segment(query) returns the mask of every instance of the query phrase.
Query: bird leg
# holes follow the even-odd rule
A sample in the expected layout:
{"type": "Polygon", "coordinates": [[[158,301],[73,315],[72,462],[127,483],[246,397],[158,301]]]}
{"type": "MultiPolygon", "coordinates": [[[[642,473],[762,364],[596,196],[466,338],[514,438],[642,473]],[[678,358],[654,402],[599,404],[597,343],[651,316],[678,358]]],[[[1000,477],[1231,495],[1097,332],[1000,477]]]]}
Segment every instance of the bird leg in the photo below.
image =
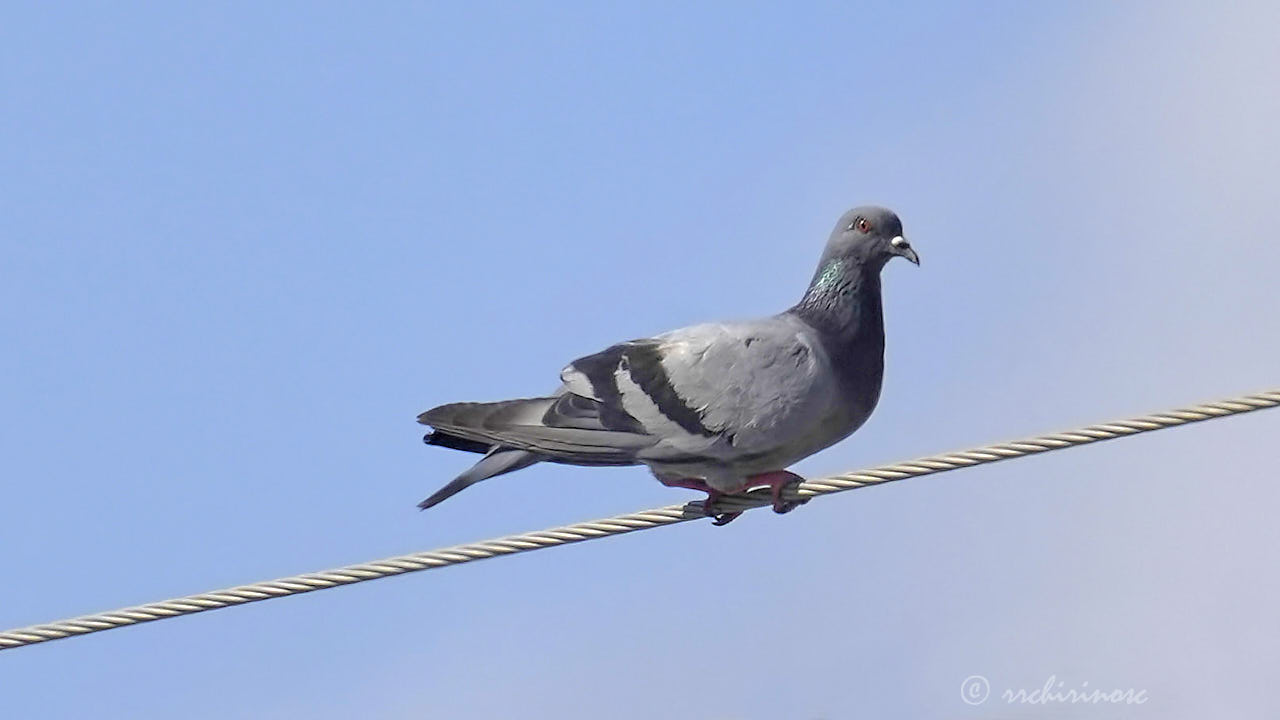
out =
{"type": "Polygon", "coordinates": [[[766,485],[770,488],[774,511],[779,514],[786,513],[807,502],[808,498],[795,501],[789,501],[782,498],[782,493],[785,488],[797,485],[803,481],[802,477],[788,471],[780,470],[755,475],[748,478],[744,491],[760,485],[766,485]]]}
{"type": "MultiPolygon", "coordinates": [[[[704,509],[709,509],[724,494],[708,485],[705,481],[693,478],[667,478],[659,477],[659,482],[668,487],[680,487],[699,491],[707,493],[707,497],[703,502],[704,509]]],[[[713,516],[713,524],[717,526],[724,526],[741,515],[742,511],[736,512],[720,513],[713,516]]]]}

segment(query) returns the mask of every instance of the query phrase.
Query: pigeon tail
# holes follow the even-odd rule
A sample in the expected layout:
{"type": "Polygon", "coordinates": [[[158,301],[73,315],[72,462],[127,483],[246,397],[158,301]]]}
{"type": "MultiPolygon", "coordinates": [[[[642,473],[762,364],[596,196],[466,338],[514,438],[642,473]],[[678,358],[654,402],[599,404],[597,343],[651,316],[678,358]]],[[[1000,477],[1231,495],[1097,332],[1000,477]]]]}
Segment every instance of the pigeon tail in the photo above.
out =
{"type": "Polygon", "coordinates": [[[421,414],[418,419],[420,423],[432,426],[435,431],[425,438],[427,443],[467,451],[480,451],[495,447],[526,450],[554,462],[585,465],[636,465],[636,452],[655,443],[657,438],[639,433],[608,429],[594,412],[600,406],[597,401],[579,398],[587,407],[565,402],[577,396],[569,395],[553,396],[488,403],[455,403],[438,407],[421,414]]]}
{"type": "Polygon", "coordinates": [[[494,448],[492,444],[468,439],[447,433],[438,429],[425,435],[423,439],[424,443],[461,451],[485,454],[494,448]]]}
{"type": "Polygon", "coordinates": [[[420,503],[418,507],[424,510],[433,506],[474,484],[481,481],[530,466],[544,459],[532,452],[517,449],[494,447],[484,458],[432,495],[420,503]]]}

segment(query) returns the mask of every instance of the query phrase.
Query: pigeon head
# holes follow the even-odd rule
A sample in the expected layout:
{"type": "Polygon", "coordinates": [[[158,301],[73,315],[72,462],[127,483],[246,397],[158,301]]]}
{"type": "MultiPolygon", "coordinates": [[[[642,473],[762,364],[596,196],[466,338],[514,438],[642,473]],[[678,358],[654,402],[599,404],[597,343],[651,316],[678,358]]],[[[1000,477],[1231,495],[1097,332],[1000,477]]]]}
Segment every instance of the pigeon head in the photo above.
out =
{"type": "Polygon", "coordinates": [[[920,265],[919,257],[904,236],[901,222],[895,213],[885,208],[873,206],[863,206],[847,211],[838,221],[829,239],[823,262],[832,259],[853,260],[856,264],[878,271],[887,262],[895,256],[903,257],[915,264],[920,265]]]}
{"type": "Polygon", "coordinates": [[[880,319],[880,272],[886,263],[897,255],[919,265],[919,257],[904,237],[901,222],[892,211],[881,207],[865,206],[850,210],[841,217],[831,235],[817,269],[803,298],[793,310],[816,327],[844,335],[859,327],[882,334],[880,319]]]}

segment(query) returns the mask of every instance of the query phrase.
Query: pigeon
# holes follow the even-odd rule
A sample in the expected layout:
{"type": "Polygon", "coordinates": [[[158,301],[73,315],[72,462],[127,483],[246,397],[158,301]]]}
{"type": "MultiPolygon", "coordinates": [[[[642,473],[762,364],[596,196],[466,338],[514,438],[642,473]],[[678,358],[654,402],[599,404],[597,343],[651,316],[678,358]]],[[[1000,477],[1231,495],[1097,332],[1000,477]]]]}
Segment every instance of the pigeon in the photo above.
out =
{"type": "MultiPolygon", "coordinates": [[[[420,414],[418,421],[433,428],[423,439],[427,444],[484,455],[480,461],[418,505],[425,510],[478,482],[543,462],[588,466],[646,465],[661,484],[706,492],[708,509],[721,496],[768,485],[776,513],[788,512],[797,504],[783,499],[784,489],[802,479],[784,468],[849,436],[867,421],[879,399],[883,379],[884,333],[880,274],[887,261],[900,256],[919,266],[919,256],[906,239],[898,216],[886,208],[867,206],[848,210],[836,224],[805,294],[797,304],[778,315],[749,321],[695,325],[651,337],[623,342],[573,361],[560,372],[561,386],[548,396],[498,402],[445,404],[420,414]]],[[[742,513],[717,514],[715,524],[725,524],[742,513]]]]}

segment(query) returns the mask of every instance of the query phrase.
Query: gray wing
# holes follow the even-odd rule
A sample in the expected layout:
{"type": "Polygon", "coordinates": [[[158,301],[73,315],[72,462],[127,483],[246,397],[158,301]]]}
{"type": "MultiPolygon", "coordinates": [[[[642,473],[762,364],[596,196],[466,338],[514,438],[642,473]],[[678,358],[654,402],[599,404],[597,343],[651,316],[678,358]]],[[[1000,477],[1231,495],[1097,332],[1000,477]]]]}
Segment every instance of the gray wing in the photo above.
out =
{"type": "Polygon", "coordinates": [[[618,465],[635,464],[635,451],[654,444],[658,439],[648,437],[634,420],[617,417],[599,402],[562,390],[551,397],[522,399],[488,403],[455,403],[437,407],[421,414],[418,421],[436,429],[426,437],[427,443],[471,451],[490,451],[495,447],[513,448],[535,453],[547,459],[586,465],[618,465]]]}
{"type": "Polygon", "coordinates": [[[823,349],[811,329],[796,318],[781,316],[754,322],[698,325],[648,339],[623,343],[573,362],[561,373],[567,392],[591,400],[634,421],[643,434],[657,438],[656,444],[639,452],[639,458],[659,460],[680,457],[701,457],[731,460],[736,457],[766,453],[805,442],[838,400],[836,382],[823,349]]]}
{"type": "Polygon", "coordinates": [[[748,323],[698,325],[651,338],[621,343],[575,361],[562,371],[563,386],[554,396],[492,403],[454,403],[423,412],[418,421],[436,428],[432,443],[467,449],[472,445],[509,447],[535,453],[547,459],[590,465],[630,464],[638,461],[711,460],[726,461],[808,445],[839,400],[838,388],[825,353],[810,327],[786,315],[748,323]]]}

